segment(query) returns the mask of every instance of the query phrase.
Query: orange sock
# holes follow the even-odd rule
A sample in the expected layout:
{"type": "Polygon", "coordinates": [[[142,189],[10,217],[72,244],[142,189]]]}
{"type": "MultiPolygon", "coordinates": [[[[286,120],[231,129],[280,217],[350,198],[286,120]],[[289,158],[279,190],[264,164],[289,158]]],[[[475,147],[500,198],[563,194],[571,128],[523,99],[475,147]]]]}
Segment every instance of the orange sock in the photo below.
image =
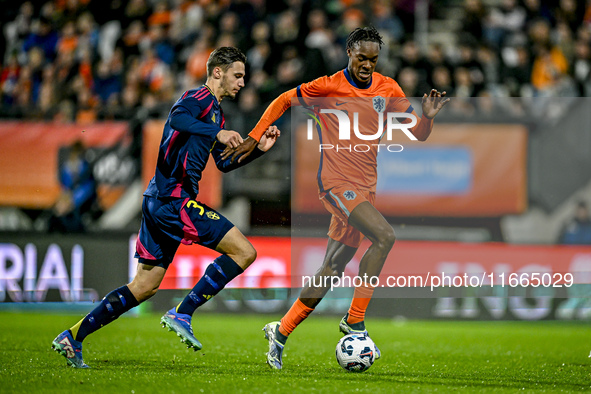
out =
{"type": "Polygon", "coordinates": [[[365,286],[355,287],[353,298],[348,312],[348,316],[347,323],[352,324],[358,323],[364,321],[365,313],[374,291],[375,287],[365,286]]]}
{"type": "Polygon", "coordinates": [[[284,316],[281,320],[279,328],[279,332],[285,336],[289,336],[298,325],[304,320],[308,317],[308,315],[315,309],[310,308],[303,304],[299,297],[294,303],[290,309],[284,316]]]}

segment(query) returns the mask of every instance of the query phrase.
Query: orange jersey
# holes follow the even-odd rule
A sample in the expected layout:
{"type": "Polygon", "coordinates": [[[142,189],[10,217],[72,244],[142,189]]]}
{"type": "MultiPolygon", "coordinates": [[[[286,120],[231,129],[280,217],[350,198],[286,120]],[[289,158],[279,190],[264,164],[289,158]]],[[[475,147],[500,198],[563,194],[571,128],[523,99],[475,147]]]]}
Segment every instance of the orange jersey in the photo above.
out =
{"type": "MultiPolygon", "coordinates": [[[[346,69],[329,76],[324,76],[282,94],[267,108],[260,121],[249,135],[259,141],[267,128],[291,106],[291,99],[297,97],[302,106],[314,108],[315,115],[321,122],[317,128],[320,140],[320,165],[318,180],[319,190],[323,192],[342,184],[351,184],[360,189],[375,192],[377,180],[377,164],[378,144],[387,144],[387,141],[381,141],[386,124],[388,112],[411,113],[416,117],[414,110],[400,87],[393,79],[374,72],[369,86],[365,88],[358,88],[346,69]],[[341,133],[339,118],[346,115],[349,120],[350,131],[344,140],[341,133]],[[380,111],[382,115],[382,128],[380,129],[380,111]]],[[[409,130],[421,140],[426,139],[432,127],[432,120],[424,118],[414,127],[409,130]]]]}

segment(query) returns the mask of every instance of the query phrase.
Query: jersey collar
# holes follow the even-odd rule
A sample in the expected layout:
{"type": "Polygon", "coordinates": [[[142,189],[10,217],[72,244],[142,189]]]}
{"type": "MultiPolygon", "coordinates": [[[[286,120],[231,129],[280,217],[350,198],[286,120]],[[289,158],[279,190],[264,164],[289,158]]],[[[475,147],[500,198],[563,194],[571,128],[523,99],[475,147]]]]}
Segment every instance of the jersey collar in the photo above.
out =
{"type": "Polygon", "coordinates": [[[219,103],[216,96],[215,95],[210,87],[205,84],[203,86],[207,89],[212,96],[214,101],[216,105],[219,105],[219,103]]]}
{"type": "Polygon", "coordinates": [[[344,74],[349,83],[354,87],[360,89],[367,89],[371,87],[373,79],[373,76],[370,80],[369,83],[365,86],[359,86],[354,80],[351,76],[348,70],[348,68],[346,68],[342,71],[344,71],[344,74]]]}

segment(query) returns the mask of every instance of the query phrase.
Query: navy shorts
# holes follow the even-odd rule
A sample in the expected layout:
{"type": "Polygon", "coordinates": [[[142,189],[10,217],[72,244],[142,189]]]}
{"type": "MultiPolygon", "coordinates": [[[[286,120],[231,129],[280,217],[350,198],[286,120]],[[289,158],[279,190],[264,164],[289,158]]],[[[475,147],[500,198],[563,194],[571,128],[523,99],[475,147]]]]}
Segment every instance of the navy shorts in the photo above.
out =
{"type": "Polygon", "coordinates": [[[191,199],[173,199],[161,200],[154,197],[144,196],[142,207],[142,220],[138,238],[136,244],[136,250],[135,257],[139,259],[140,263],[162,267],[167,269],[172,261],[180,243],[189,245],[195,243],[214,250],[222,239],[234,226],[229,220],[219,213],[206,205],[191,199]]]}

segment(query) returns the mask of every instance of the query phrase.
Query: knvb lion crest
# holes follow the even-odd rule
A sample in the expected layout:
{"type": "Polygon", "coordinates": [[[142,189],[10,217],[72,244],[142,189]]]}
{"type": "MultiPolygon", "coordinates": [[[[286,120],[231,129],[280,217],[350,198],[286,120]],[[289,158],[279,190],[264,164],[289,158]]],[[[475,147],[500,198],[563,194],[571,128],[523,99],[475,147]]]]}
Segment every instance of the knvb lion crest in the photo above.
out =
{"type": "Polygon", "coordinates": [[[375,96],[377,97],[373,97],[372,101],[374,110],[379,113],[383,113],[385,110],[385,102],[386,102],[385,98],[384,98],[380,96],[375,96]]]}
{"type": "Polygon", "coordinates": [[[350,190],[348,190],[344,192],[343,195],[345,198],[346,199],[350,201],[350,200],[354,200],[356,197],[356,193],[350,190]]]}

